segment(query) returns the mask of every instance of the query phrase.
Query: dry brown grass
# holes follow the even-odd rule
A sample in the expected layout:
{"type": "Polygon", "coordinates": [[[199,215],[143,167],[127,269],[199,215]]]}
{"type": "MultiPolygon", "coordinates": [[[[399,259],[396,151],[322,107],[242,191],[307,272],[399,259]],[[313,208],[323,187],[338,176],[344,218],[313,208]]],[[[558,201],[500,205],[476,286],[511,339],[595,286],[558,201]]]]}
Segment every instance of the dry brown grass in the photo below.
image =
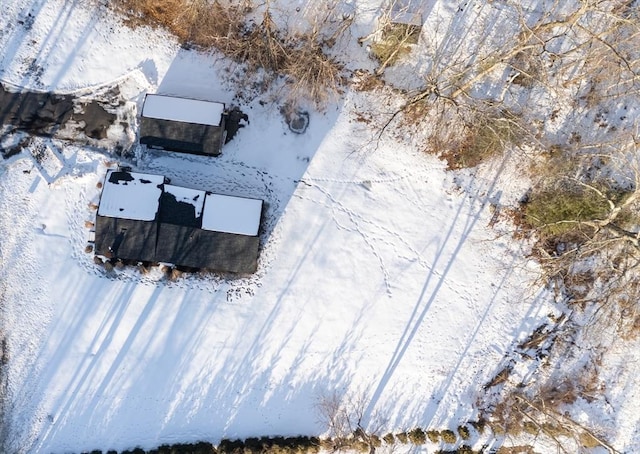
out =
{"type": "Polygon", "coordinates": [[[364,70],[355,70],[355,78],[352,84],[353,88],[359,91],[368,92],[380,89],[386,85],[384,81],[380,76],[376,75],[364,70]]]}
{"type": "MultiPolygon", "coordinates": [[[[295,33],[280,29],[275,23],[267,6],[259,23],[250,25],[246,15],[253,9],[250,1],[237,4],[224,4],[218,0],[211,1],[207,0],[117,0],[112,4],[116,10],[125,15],[130,26],[146,25],[166,28],[184,45],[205,49],[216,48],[231,59],[244,65],[252,72],[263,69],[273,76],[270,81],[282,76],[286,82],[285,101],[296,104],[305,99],[313,102],[320,108],[338,95],[343,84],[342,66],[324,51],[329,46],[324,28],[335,27],[332,17],[324,16],[305,33],[295,33]]],[[[351,19],[343,18],[344,23],[338,30],[345,31],[351,19]]],[[[332,45],[336,40],[335,32],[330,35],[332,45]]]]}
{"type": "Polygon", "coordinates": [[[238,5],[223,5],[217,0],[211,2],[207,0],[116,0],[111,4],[120,12],[126,15],[128,25],[132,26],[151,25],[165,28],[177,37],[181,42],[206,48],[216,45],[219,39],[229,36],[237,36],[242,31],[244,14],[242,6],[238,5]]]}
{"type": "Polygon", "coordinates": [[[409,54],[411,50],[411,45],[417,43],[421,28],[411,25],[388,22],[382,29],[381,38],[372,43],[371,48],[371,53],[381,66],[377,73],[382,72],[387,66],[391,66],[403,57],[409,54]]]}

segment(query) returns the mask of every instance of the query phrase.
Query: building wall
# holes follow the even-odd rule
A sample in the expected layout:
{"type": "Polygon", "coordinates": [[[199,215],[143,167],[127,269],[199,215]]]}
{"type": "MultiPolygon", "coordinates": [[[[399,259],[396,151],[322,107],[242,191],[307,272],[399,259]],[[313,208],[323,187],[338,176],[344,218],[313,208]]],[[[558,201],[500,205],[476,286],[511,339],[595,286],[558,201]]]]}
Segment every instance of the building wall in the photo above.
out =
{"type": "Polygon", "coordinates": [[[220,154],[224,139],[224,131],[225,123],[223,118],[220,126],[214,126],[180,122],[150,118],[142,117],[140,128],[140,143],[149,146],[162,148],[168,150],[216,156],[220,154]]]}

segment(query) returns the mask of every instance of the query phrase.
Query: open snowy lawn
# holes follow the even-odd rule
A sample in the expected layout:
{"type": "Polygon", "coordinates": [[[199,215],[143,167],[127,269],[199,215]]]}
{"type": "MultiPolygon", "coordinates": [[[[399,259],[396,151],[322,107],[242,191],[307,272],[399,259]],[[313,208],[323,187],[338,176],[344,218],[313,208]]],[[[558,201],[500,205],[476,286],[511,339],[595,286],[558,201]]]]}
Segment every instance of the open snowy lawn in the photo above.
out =
{"type": "Polygon", "coordinates": [[[474,392],[494,374],[511,343],[532,328],[546,314],[531,304],[521,259],[486,226],[490,218],[484,194],[468,198],[454,191],[447,175],[427,157],[383,149],[368,156],[354,155],[341,138],[349,131],[349,120],[340,118],[319,150],[265,246],[259,277],[229,282],[188,277],[171,284],[127,270],[111,278],[83,252],[88,233],[83,221],[92,217],[87,206],[98,191],[95,186],[104,172],[99,155],[77,151],[96,167],[46,185],[29,159],[17,159],[8,166],[0,182],[3,212],[2,237],[11,239],[3,247],[3,278],[11,346],[10,392],[17,446],[36,452],[83,450],[98,447],[152,446],[164,442],[269,434],[321,433],[313,406],[319,396],[333,391],[365,394],[372,425],[382,420],[388,428],[407,428],[418,424],[453,425],[473,417],[474,392]],[[390,171],[383,165],[394,156],[390,171]]]}
{"type": "MultiPolygon", "coordinates": [[[[27,152],[0,165],[0,288],[10,352],[8,398],[13,452],[77,452],[94,449],[150,447],[165,443],[263,435],[316,434],[324,431],[314,407],[320,397],[335,392],[364,397],[366,425],[405,430],[416,426],[453,427],[474,417],[475,396],[500,368],[513,343],[541,323],[549,310],[531,285],[532,270],[511,238],[490,228],[490,201],[501,196],[494,183],[504,177],[501,166],[471,182],[467,193],[437,159],[391,141],[371,142],[372,133],[355,120],[355,111],[371,102],[367,94],[349,93],[323,115],[312,112],[309,131],[299,136],[288,131],[275,105],[255,102],[243,106],[251,121],[216,159],[154,152],[143,156],[134,170],[170,176],[173,184],[231,195],[262,198],[268,203],[259,268],[255,276],[234,279],[188,276],[169,283],[156,271],[144,276],[132,268],[108,273],[83,252],[90,234],[84,223],[96,215],[87,205],[98,200],[107,155],[83,148],[68,147],[49,153],[65,171],[49,185],[27,152]]],[[[120,81],[138,102],[145,90],[187,95],[224,89],[212,58],[184,51],[157,32],[125,30],[107,17],[85,13],[72,2],[10,1],[2,20],[0,78],[18,85],[69,90],[120,81]],[[17,25],[29,12],[34,18],[29,29],[17,25]],[[44,69],[38,73],[24,69],[31,60],[44,69]]],[[[36,143],[54,149],[61,144],[38,138],[36,143]]],[[[233,95],[228,93],[215,101],[231,102],[233,95]]]]}

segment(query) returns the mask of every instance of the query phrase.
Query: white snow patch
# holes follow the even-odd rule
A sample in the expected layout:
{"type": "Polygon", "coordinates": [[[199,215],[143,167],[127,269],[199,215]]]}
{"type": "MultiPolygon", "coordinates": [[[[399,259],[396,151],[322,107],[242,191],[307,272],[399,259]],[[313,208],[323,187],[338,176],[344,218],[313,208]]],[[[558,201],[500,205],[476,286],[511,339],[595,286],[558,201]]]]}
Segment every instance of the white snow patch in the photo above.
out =
{"type": "Polygon", "coordinates": [[[123,172],[124,179],[115,178],[114,171],[109,170],[106,177],[98,211],[99,216],[145,221],[150,221],[154,220],[158,211],[160,197],[162,193],[162,185],[164,181],[164,177],[160,175],[143,174],[132,172],[123,172]]]}
{"type": "Polygon", "coordinates": [[[215,194],[207,194],[202,223],[202,228],[205,230],[237,234],[255,236],[258,234],[263,203],[262,200],[245,198],[215,194]]]}
{"type": "Polygon", "coordinates": [[[216,126],[220,125],[225,106],[221,103],[160,95],[154,95],[148,94],[145,99],[142,114],[143,117],[198,124],[216,126]]]}

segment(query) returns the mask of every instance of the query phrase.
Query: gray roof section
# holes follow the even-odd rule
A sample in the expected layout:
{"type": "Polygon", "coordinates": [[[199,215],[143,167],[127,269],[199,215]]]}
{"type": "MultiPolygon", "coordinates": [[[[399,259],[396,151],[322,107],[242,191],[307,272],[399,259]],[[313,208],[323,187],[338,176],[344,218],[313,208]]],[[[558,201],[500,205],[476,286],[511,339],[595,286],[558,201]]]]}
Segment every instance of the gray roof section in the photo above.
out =
{"type": "Polygon", "coordinates": [[[114,218],[114,217],[97,216],[95,228],[95,254],[113,258],[119,258],[125,260],[146,261],[155,262],[158,224],[154,221],[144,221],[114,218]]]}

